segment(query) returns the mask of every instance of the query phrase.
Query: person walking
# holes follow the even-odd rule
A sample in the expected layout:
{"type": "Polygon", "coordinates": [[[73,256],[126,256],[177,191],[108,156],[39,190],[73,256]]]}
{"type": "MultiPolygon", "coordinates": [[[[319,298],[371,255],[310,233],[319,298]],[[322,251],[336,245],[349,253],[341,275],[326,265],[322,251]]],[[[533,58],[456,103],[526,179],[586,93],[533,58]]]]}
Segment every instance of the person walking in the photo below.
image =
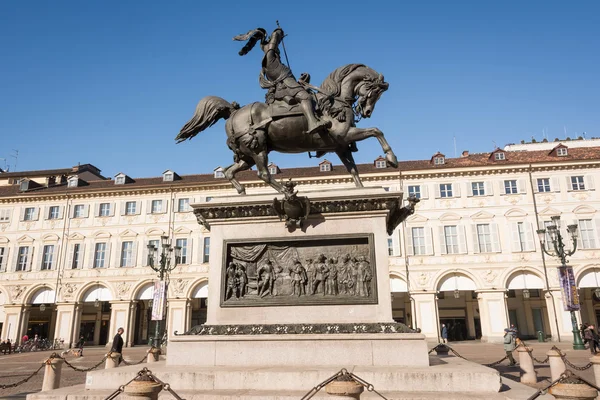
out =
{"type": "Polygon", "coordinates": [[[77,344],[79,351],[79,355],[80,357],[83,356],[83,350],[85,342],[85,340],[84,335],[81,335],[79,340],[77,344]]]}
{"type": "Polygon", "coordinates": [[[448,344],[448,330],[445,324],[443,322],[441,329],[441,333],[442,343],[446,344],[447,342],[448,344]]]}
{"type": "Polygon", "coordinates": [[[510,363],[509,365],[512,366],[516,365],[516,362],[512,354],[516,347],[516,342],[515,338],[510,329],[506,328],[505,330],[504,328],[504,349],[506,353],[507,358],[509,359],[510,363]]]}
{"type": "Polygon", "coordinates": [[[113,339],[111,350],[111,352],[115,353],[119,353],[120,355],[117,366],[118,364],[119,366],[123,359],[122,352],[123,345],[124,343],[122,337],[123,332],[124,334],[124,330],[121,326],[120,328],[118,328],[117,332],[113,339]]]}

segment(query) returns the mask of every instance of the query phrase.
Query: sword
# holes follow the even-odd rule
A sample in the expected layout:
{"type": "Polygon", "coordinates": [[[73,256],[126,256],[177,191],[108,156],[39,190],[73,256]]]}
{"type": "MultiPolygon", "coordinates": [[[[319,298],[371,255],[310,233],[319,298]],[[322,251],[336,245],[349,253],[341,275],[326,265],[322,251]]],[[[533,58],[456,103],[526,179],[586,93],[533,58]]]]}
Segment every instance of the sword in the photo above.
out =
{"type": "MultiPolygon", "coordinates": [[[[288,57],[284,41],[284,37],[286,36],[283,36],[281,41],[282,47],[284,51],[284,53],[286,60],[287,65],[290,70],[291,70],[291,68],[288,57]]],[[[277,23],[278,28],[281,28],[278,20],[276,20],[276,25],[277,23]]]]}

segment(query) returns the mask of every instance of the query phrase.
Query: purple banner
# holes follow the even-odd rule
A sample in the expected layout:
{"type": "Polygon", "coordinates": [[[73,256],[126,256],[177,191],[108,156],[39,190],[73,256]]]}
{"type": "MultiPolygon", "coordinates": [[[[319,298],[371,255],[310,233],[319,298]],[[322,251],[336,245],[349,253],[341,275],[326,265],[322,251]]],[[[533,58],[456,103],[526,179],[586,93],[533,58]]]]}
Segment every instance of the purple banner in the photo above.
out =
{"type": "Polygon", "coordinates": [[[167,285],[165,281],[158,281],[154,283],[153,302],[151,320],[156,321],[162,320],[165,314],[166,302],[167,285]]]}
{"type": "Polygon", "coordinates": [[[564,265],[559,267],[558,266],[558,271],[559,279],[562,295],[564,310],[567,311],[576,311],[580,310],[580,303],[573,271],[572,267],[564,265]]]}

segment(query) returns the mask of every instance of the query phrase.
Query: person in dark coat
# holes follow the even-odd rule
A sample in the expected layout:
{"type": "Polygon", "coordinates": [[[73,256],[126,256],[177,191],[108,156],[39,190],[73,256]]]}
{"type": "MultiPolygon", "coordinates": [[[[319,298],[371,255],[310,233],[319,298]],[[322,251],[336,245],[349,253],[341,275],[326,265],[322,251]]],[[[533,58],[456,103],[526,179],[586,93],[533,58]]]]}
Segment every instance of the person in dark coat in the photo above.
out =
{"type": "Polygon", "coordinates": [[[117,332],[113,339],[111,350],[111,352],[121,354],[120,358],[119,359],[118,364],[119,366],[123,359],[122,355],[122,350],[124,342],[123,343],[122,335],[124,332],[124,328],[120,327],[117,332]]]}
{"type": "Polygon", "coordinates": [[[81,335],[79,340],[77,344],[79,351],[79,356],[83,356],[83,349],[85,344],[85,340],[84,335],[81,335]]]}
{"type": "Polygon", "coordinates": [[[442,344],[443,343],[448,343],[448,330],[445,324],[442,324],[441,331],[442,344]]]}

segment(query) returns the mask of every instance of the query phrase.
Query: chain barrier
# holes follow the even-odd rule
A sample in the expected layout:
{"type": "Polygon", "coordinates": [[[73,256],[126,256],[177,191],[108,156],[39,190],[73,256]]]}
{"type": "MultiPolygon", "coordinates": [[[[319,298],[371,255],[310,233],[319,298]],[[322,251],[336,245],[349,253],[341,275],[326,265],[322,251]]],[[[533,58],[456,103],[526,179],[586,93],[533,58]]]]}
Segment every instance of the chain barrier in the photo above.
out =
{"type": "Polygon", "coordinates": [[[540,389],[526,400],[533,400],[537,399],[541,395],[545,395],[549,389],[556,385],[560,383],[580,383],[582,382],[595,389],[600,391],[600,388],[594,384],[575,374],[569,370],[565,370],[558,379],[552,382],[544,388],[540,389]]]}
{"type": "Polygon", "coordinates": [[[300,400],[308,400],[315,396],[320,390],[328,384],[340,378],[346,380],[349,378],[364,387],[368,391],[376,394],[384,400],[389,400],[376,390],[375,391],[374,385],[366,381],[352,373],[343,368],[335,374],[321,382],[311,389],[308,393],[303,396],[300,400]]]}
{"type": "Polygon", "coordinates": [[[127,366],[138,365],[146,361],[147,359],[147,354],[139,361],[130,363],[126,361],[123,358],[122,363],[127,366]]]}
{"type": "Polygon", "coordinates": [[[62,359],[67,366],[72,369],[79,372],[88,372],[93,370],[97,368],[105,362],[107,358],[111,355],[110,351],[109,353],[105,355],[103,359],[101,360],[95,365],[91,367],[87,368],[79,368],[73,365],[66,360],[66,358],[60,356],[55,353],[54,353],[49,357],[52,358],[57,358],[62,359]]]}
{"type": "Polygon", "coordinates": [[[21,380],[14,383],[8,384],[0,384],[0,389],[4,389],[13,388],[18,386],[28,381],[33,377],[38,374],[41,369],[46,366],[46,362],[43,362],[37,370],[27,377],[22,379],[21,380]]]}
{"type": "Polygon", "coordinates": [[[121,386],[107,397],[106,396],[105,400],[114,400],[121,394],[125,391],[125,387],[135,380],[146,381],[152,381],[161,385],[163,390],[168,392],[177,400],[186,400],[181,397],[171,388],[170,384],[166,383],[162,381],[152,374],[152,371],[145,367],[137,373],[136,376],[125,384],[121,386]]]}
{"type": "Polygon", "coordinates": [[[568,360],[566,354],[561,351],[560,349],[555,346],[554,346],[550,349],[558,352],[563,362],[568,366],[578,371],[583,371],[588,369],[592,367],[594,363],[590,362],[584,366],[580,367],[573,364],[568,360]]]}

